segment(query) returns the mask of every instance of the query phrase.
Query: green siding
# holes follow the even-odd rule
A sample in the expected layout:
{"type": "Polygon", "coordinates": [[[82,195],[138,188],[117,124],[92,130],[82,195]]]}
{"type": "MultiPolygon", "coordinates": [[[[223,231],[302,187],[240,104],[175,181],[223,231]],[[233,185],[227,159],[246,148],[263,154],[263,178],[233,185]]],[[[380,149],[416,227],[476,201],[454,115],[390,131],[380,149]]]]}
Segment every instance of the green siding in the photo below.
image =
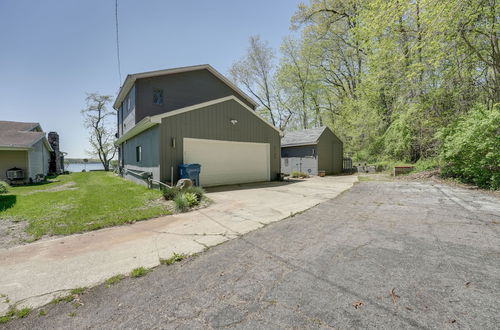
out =
{"type": "Polygon", "coordinates": [[[317,147],[318,149],[318,170],[325,170],[327,174],[338,174],[342,172],[343,160],[343,144],[341,140],[330,130],[326,128],[319,138],[317,147]]]}
{"type": "Polygon", "coordinates": [[[170,117],[163,118],[160,126],[161,156],[160,160],[161,166],[161,181],[170,182],[171,166],[174,170],[174,182],[178,179],[177,166],[183,163],[183,137],[193,138],[247,142],[270,143],[271,179],[275,181],[280,171],[280,136],[278,132],[246,109],[240,104],[232,99],[224,102],[191,111],[170,117]],[[229,123],[233,118],[238,121],[236,125],[229,123]],[[175,148],[172,147],[172,139],[175,139],[175,148]]]}
{"type": "Polygon", "coordinates": [[[198,71],[187,72],[154,77],[148,78],[138,79],[135,84],[136,90],[136,104],[135,121],[136,123],[145,117],[166,113],[173,110],[233,95],[252,108],[254,106],[222,81],[207,70],[196,70],[198,71]],[[163,104],[159,105],[153,104],[153,89],[163,89],[163,104]]]}

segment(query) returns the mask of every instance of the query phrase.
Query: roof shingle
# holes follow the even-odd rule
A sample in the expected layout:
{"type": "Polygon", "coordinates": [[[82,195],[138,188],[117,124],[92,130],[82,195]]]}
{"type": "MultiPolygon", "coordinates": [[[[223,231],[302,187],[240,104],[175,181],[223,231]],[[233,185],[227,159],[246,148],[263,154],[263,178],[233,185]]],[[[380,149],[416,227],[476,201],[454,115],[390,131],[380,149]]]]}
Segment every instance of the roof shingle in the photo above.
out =
{"type": "Polygon", "coordinates": [[[40,131],[32,131],[35,129],[40,129],[40,125],[37,123],[22,122],[4,121],[0,121],[0,147],[24,148],[28,148],[45,136],[45,133],[40,131]]]}
{"type": "Polygon", "coordinates": [[[309,145],[316,144],[321,134],[322,134],[326,127],[321,127],[288,132],[287,131],[281,141],[281,146],[309,145]]]}

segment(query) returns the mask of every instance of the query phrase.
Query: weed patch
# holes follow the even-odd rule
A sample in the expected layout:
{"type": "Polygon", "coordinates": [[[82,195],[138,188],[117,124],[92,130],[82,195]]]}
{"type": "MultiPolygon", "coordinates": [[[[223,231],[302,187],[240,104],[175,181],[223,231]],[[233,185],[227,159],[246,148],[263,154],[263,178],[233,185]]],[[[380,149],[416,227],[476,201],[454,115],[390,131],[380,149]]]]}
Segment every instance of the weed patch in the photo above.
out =
{"type": "Polygon", "coordinates": [[[105,283],[109,286],[119,283],[124,277],[123,275],[116,275],[106,280],[105,283]]]}
{"type": "Polygon", "coordinates": [[[76,288],[71,290],[70,293],[73,295],[81,294],[87,289],[83,287],[80,288],[76,288]]]}
{"type": "Polygon", "coordinates": [[[27,307],[21,309],[16,311],[16,317],[19,318],[23,318],[27,316],[31,313],[31,308],[27,307]]]}
{"type": "Polygon", "coordinates": [[[150,270],[143,267],[140,267],[133,269],[130,274],[130,275],[132,278],[136,278],[141,277],[147,274],[150,270]]]}
{"type": "Polygon", "coordinates": [[[186,256],[187,255],[174,253],[170,258],[164,259],[160,258],[160,264],[165,265],[170,265],[176,262],[179,262],[186,258],[186,256]]]}

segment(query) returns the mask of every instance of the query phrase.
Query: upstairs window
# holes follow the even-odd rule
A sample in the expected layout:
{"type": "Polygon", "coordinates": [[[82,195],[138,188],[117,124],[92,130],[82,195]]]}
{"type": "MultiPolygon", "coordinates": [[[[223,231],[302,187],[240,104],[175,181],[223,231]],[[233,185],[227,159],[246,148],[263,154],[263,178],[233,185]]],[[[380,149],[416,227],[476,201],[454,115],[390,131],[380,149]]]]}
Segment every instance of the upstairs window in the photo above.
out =
{"type": "Polygon", "coordinates": [[[163,103],[163,90],[159,89],[154,89],[153,92],[153,104],[160,105],[164,104],[163,103]]]}
{"type": "Polygon", "coordinates": [[[141,146],[137,146],[136,149],[136,162],[141,162],[142,154],[142,150],[141,146]]]}

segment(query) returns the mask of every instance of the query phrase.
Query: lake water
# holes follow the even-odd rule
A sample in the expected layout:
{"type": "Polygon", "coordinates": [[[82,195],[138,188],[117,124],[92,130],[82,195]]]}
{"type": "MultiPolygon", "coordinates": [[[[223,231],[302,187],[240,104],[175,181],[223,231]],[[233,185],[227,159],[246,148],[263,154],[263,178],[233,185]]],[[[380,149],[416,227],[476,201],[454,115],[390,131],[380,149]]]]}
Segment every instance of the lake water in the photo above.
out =
{"type": "Polygon", "coordinates": [[[70,163],[69,165],[65,165],[65,170],[71,172],[82,172],[82,170],[86,169],[86,171],[95,170],[103,170],[104,168],[101,163],[89,163],[83,164],[85,163],[70,163]]]}

